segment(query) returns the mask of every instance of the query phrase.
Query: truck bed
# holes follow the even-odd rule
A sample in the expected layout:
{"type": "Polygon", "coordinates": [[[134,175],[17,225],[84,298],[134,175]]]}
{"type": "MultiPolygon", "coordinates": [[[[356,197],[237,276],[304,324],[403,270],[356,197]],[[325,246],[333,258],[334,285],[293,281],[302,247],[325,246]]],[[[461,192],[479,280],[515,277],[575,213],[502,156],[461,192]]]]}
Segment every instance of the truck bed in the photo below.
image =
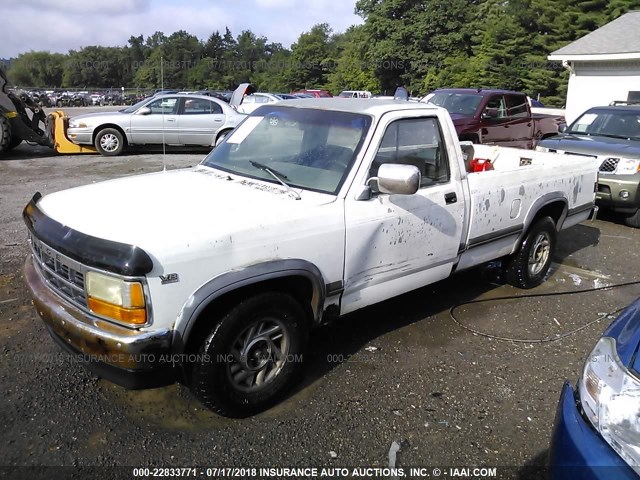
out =
{"type": "Polygon", "coordinates": [[[495,258],[496,245],[500,250],[500,256],[512,253],[514,242],[529,226],[541,205],[555,200],[566,202],[567,217],[561,228],[567,228],[588,218],[593,200],[593,188],[597,179],[597,172],[590,160],[579,157],[562,156],[529,150],[473,144],[474,158],[490,159],[494,169],[466,174],[470,193],[469,224],[466,246],[468,250],[463,256],[459,267],[469,266],[495,258]],[[483,245],[491,244],[491,248],[483,249],[483,245]]]}

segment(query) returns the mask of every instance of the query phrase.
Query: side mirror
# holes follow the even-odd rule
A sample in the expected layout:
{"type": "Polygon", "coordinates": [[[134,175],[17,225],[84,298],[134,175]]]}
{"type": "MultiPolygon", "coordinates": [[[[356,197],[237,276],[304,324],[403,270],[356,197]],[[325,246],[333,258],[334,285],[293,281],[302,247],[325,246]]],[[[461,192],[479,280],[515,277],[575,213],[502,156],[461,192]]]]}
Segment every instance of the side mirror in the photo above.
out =
{"type": "Polygon", "coordinates": [[[381,193],[392,194],[410,195],[414,194],[418,191],[421,181],[421,175],[419,169],[413,165],[395,164],[388,163],[380,165],[378,172],[378,176],[369,179],[369,183],[373,180],[377,180],[378,188],[381,193]]]}
{"type": "Polygon", "coordinates": [[[562,123],[558,125],[558,132],[560,133],[564,133],[567,129],[567,125],[566,123],[562,123]]]}
{"type": "Polygon", "coordinates": [[[152,113],[151,109],[148,107],[145,106],[140,108],[136,111],[137,116],[138,115],[147,115],[152,113]]]}
{"type": "Polygon", "coordinates": [[[482,119],[494,119],[498,117],[498,109],[496,108],[487,108],[483,111],[482,115],[482,119]]]}

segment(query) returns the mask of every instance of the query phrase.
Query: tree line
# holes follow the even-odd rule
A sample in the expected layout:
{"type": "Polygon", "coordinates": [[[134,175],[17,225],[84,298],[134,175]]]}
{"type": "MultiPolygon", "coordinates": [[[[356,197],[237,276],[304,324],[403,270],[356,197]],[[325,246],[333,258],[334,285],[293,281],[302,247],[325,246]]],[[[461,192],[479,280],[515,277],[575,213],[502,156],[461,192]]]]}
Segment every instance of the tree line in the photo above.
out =
{"type": "Polygon", "coordinates": [[[568,74],[558,62],[549,62],[546,57],[553,51],[596,29],[630,10],[640,8],[639,0],[357,0],[355,11],[365,22],[336,33],[325,23],[315,25],[288,48],[246,30],[235,37],[229,29],[214,32],[204,41],[182,30],[168,36],[159,31],[148,37],[131,36],[124,47],[90,46],[63,54],[33,50],[9,61],[8,75],[13,84],[28,87],[99,88],[159,88],[163,78],[165,88],[229,90],[248,80],[263,91],[284,92],[304,88],[324,88],[336,93],[344,89],[391,93],[402,83],[414,94],[423,94],[440,87],[489,87],[521,90],[551,105],[562,106],[565,100],[568,74]]]}

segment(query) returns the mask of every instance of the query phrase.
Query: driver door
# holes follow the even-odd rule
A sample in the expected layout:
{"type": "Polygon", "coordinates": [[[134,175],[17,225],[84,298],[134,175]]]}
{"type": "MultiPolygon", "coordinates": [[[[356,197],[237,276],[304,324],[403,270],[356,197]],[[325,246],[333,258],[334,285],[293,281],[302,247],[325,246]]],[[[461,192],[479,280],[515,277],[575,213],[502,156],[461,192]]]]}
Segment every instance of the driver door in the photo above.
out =
{"type": "Polygon", "coordinates": [[[464,195],[461,183],[450,169],[449,154],[437,117],[424,117],[424,112],[416,112],[416,118],[407,118],[407,111],[390,116],[389,122],[381,123],[378,128],[385,130],[380,143],[369,150],[364,162],[369,166],[366,178],[376,177],[380,164],[393,163],[415,165],[423,176],[418,192],[412,195],[398,195],[374,193],[367,199],[345,198],[346,242],[345,280],[341,314],[346,313],[448,277],[457,259],[464,221],[464,195]]]}
{"type": "Polygon", "coordinates": [[[180,97],[165,96],[154,100],[144,106],[150,109],[150,113],[145,114],[135,113],[131,115],[131,133],[132,143],[137,144],[167,144],[174,145],[179,144],[178,110],[180,102],[180,97]]]}

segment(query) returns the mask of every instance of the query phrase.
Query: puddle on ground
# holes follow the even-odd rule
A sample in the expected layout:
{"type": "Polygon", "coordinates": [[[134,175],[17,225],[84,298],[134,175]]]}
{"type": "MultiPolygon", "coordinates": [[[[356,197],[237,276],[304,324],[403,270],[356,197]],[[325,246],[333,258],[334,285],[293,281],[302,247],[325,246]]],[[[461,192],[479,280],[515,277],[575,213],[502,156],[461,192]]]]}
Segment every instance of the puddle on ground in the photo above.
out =
{"type": "MultiPolygon", "coordinates": [[[[160,388],[141,390],[126,390],[108,381],[100,379],[98,383],[107,397],[114,398],[116,403],[122,406],[124,414],[137,424],[146,423],[169,430],[180,431],[203,431],[234,426],[246,420],[227,418],[210,411],[196,400],[185,386],[178,384],[160,388]]],[[[257,415],[252,418],[279,418],[301,410],[300,406],[306,404],[316,390],[321,381],[317,380],[309,385],[304,382],[294,389],[290,397],[286,398],[280,403],[268,410],[257,415]]]]}
{"type": "MultiPolygon", "coordinates": [[[[552,263],[549,272],[545,278],[545,282],[550,280],[558,284],[573,285],[579,289],[598,288],[607,286],[614,283],[609,276],[603,274],[597,271],[593,271],[580,268],[577,265],[552,263]]],[[[545,286],[544,282],[540,287],[541,288],[545,286]]]]}

